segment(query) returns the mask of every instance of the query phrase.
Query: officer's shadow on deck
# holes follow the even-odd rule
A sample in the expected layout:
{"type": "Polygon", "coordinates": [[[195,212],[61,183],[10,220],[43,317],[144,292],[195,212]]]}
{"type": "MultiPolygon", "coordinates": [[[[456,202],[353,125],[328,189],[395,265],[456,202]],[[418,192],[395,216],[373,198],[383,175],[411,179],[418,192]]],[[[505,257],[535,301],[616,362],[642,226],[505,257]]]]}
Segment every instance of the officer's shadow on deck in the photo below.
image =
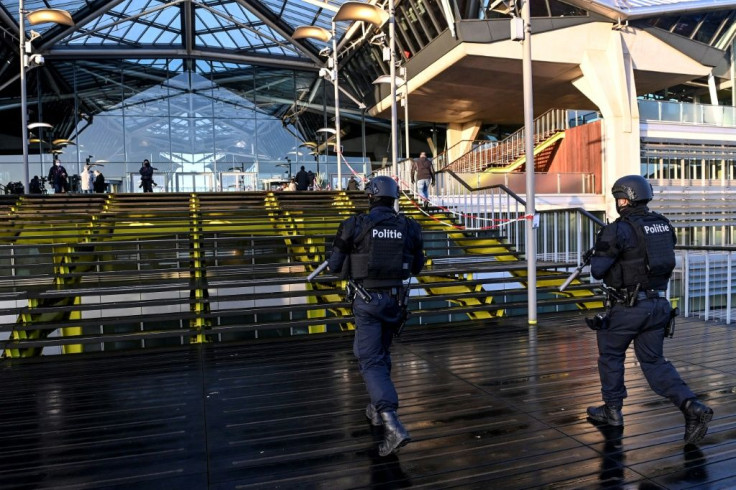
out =
{"type": "Polygon", "coordinates": [[[599,478],[601,483],[601,488],[622,488],[625,481],[624,462],[623,436],[624,426],[614,426],[590,420],[591,423],[600,431],[604,438],[604,443],[601,461],[601,469],[599,478]]]}
{"type": "Polygon", "coordinates": [[[693,444],[688,444],[683,447],[684,467],[682,477],[682,481],[690,483],[700,483],[709,481],[709,477],[707,469],[707,458],[697,445],[693,444]]]}
{"type": "Polygon", "coordinates": [[[695,484],[709,481],[708,470],[708,460],[698,446],[694,444],[686,444],[682,449],[683,467],[681,472],[675,473],[668,478],[668,481],[677,482],[685,482],[695,484]]]}
{"type": "MultiPolygon", "coordinates": [[[[624,431],[624,426],[613,426],[595,421],[589,420],[601,433],[605,439],[602,453],[599,479],[601,488],[623,489],[626,481],[625,470],[625,450],[623,437],[624,431]]],[[[685,482],[695,484],[709,481],[707,469],[707,459],[704,453],[695,444],[686,444],[683,448],[683,467],[682,471],[668,476],[666,481],[681,483],[685,482]]]]}
{"type": "Polygon", "coordinates": [[[396,454],[391,454],[383,457],[379,456],[378,449],[378,444],[383,440],[383,428],[371,426],[368,424],[370,428],[371,435],[373,442],[370,448],[365,451],[370,460],[370,476],[371,488],[378,489],[395,489],[412,487],[413,484],[409,476],[404,471],[401,466],[400,459],[396,454]]]}

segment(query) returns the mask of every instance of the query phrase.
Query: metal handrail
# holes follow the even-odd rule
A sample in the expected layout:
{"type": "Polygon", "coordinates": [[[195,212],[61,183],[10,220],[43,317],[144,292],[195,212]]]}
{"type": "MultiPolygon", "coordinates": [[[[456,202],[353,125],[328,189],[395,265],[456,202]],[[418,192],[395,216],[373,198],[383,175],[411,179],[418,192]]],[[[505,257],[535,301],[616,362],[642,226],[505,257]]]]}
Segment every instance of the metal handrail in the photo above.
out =
{"type": "MultiPolygon", "coordinates": [[[[525,200],[505,185],[497,184],[483,187],[473,188],[450,169],[435,175],[436,182],[431,192],[429,200],[432,207],[452,216],[452,221],[446,225],[475,231],[486,230],[495,230],[500,232],[510,244],[520,252],[524,252],[525,236],[524,220],[531,214],[527,209],[525,200]]],[[[541,211],[537,213],[541,224],[537,228],[537,259],[549,261],[570,262],[575,260],[579,263],[584,252],[593,246],[597,228],[604,226],[604,222],[596,216],[581,207],[541,211]]],[[[403,192],[412,199],[422,199],[413,195],[410,180],[410,159],[399,165],[398,181],[403,192]]],[[[392,175],[389,167],[376,171],[377,175],[392,175]]]]}
{"type": "MultiPolygon", "coordinates": [[[[505,166],[511,163],[524,154],[526,129],[523,127],[499,142],[485,140],[461,141],[436,157],[435,161],[440,172],[449,169],[459,172],[480,172],[491,166],[505,166]],[[471,144],[471,149],[465,152],[457,158],[453,158],[459,146],[471,144]]],[[[561,109],[552,109],[537,117],[534,121],[534,144],[540,143],[556,132],[563,131],[570,127],[567,110],[561,109]]]]}
{"type": "MultiPolygon", "coordinates": [[[[733,282],[733,272],[736,265],[736,246],[676,246],[677,264],[669,285],[668,298],[676,298],[682,312],[685,316],[698,316],[708,320],[716,320],[730,324],[734,316],[733,302],[736,295],[736,287],[733,282]]],[[[511,190],[503,186],[497,185],[474,190],[448,170],[439,175],[438,179],[453,179],[453,185],[443,184],[444,194],[432,198],[453,209],[458,215],[467,217],[457,222],[469,227],[478,226],[479,218],[491,219],[498,229],[505,229],[504,237],[519,252],[523,254],[525,241],[523,221],[527,214],[525,201],[511,190]]],[[[540,211],[536,213],[540,225],[536,227],[537,259],[541,261],[582,264],[582,254],[594,245],[598,229],[606,225],[599,217],[580,207],[540,211]]],[[[588,277],[588,281],[595,282],[592,278],[588,277]]]]}
{"type": "Polygon", "coordinates": [[[681,124],[704,125],[727,128],[736,126],[736,108],[730,106],[676,102],[656,100],[639,100],[638,105],[641,121],[661,121],[681,124]]]}

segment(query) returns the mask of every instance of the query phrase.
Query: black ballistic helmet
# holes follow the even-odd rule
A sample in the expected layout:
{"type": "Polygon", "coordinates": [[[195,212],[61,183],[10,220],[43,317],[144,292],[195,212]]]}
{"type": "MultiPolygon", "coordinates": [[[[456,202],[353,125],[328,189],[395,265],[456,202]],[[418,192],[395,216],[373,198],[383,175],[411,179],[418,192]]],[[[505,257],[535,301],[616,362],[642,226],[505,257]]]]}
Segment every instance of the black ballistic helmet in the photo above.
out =
{"type": "Polygon", "coordinates": [[[399,189],[395,180],[387,176],[377,176],[369,181],[366,185],[365,192],[367,194],[372,198],[385,197],[393,199],[397,199],[399,196],[399,189]]]}
{"type": "Polygon", "coordinates": [[[615,199],[624,198],[633,203],[641,202],[646,203],[652,200],[653,196],[653,190],[651,184],[643,177],[639,175],[630,175],[619,178],[612,187],[612,193],[615,199]]]}

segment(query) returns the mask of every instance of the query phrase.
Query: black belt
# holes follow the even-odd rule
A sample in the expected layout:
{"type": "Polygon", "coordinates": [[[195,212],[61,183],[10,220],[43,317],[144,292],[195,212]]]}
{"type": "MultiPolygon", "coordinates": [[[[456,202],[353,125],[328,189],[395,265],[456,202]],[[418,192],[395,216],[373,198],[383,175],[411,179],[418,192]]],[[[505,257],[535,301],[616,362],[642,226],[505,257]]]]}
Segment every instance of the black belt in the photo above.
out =
{"type": "Polygon", "coordinates": [[[367,292],[372,292],[391,295],[398,295],[399,291],[399,287],[392,287],[388,288],[365,288],[367,292]]]}
{"type": "Polygon", "coordinates": [[[655,299],[660,298],[666,298],[666,292],[658,290],[648,290],[646,291],[640,291],[637,295],[637,300],[655,299]]]}

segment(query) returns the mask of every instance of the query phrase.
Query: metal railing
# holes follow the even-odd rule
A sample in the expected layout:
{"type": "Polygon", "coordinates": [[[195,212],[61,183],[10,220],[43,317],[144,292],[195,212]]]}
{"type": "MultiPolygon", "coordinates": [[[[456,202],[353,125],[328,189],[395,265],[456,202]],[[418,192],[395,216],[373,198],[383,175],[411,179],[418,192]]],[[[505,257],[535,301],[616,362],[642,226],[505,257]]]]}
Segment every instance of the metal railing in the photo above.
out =
{"type": "Polygon", "coordinates": [[[734,316],[733,303],[736,292],[733,281],[733,272],[736,265],[736,247],[678,247],[676,251],[677,264],[670,283],[668,293],[670,297],[680,297],[679,305],[681,312],[685,316],[695,316],[708,320],[717,320],[730,325],[734,316]]]}
{"type": "MultiPolygon", "coordinates": [[[[535,172],[535,187],[537,194],[595,194],[596,185],[595,174],[589,173],[535,172]]],[[[498,185],[503,185],[518,194],[526,194],[526,174],[522,172],[513,172],[497,173],[483,172],[481,173],[461,173],[456,175],[472,189],[478,189],[498,185]]],[[[437,175],[437,187],[431,193],[441,194],[445,191],[441,187],[444,174],[451,172],[447,170],[437,175]]]]}
{"type": "MultiPolygon", "coordinates": [[[[733,270],[736,263],[736,247],[700,247],[678,246],[676,250],[677,264],[669,284],[668,297],[676,299],[684,316],[700,316],[707,320],[718,320],[730,324],[734,315],[733,306],[734,293],[733,270]]],[[[438,181],[430,200],[433,205],[454,215],[452,225],[472,229],[498,229],[510,245],[523,255],[526,247],[524,219],[529,217],[524,200],[506,186],[499,185],[473,190],[451,172],[444,172],[437,176],[438,181]]],[[[605,223],[597,216],[580,208],[547,210],[536,213],[538,221],[536,229],[537,249],[537,261],[581,264],[583,253],[594,245],[597,232],[605,223]]],[[[410,190],[407,170],[399,175],[404,191],[410,190]]],[[[595,283],[586,267],[580,278],[595,283]]],[[[389,169],[384,169],[385,175],[390,175],[389,169]]]]}
{"type": "MultiPolygon", "coordinates": [[[[449,168],[456,172],[481,172],[489,167],[503,167],[509,165],[525,153],[525,128],[523,127],[501,141],[479,140],[467,140],[461,141],[435,157],[435,167],[439,170],[449,168]]],[[[537,117],[534,121],[534,143],[539,144],[555,133],[598,119],[598,114],[594,112],[557,109],[552,109],[537,117]]]]}
{"type": "MultiPolygon", "coordinates": [[[[733,275],[736,264],[736,247],[675,247],[676,265],[668,285],[667,298],[673,302],[673,306],[678,306],[682,315],[686,317],[696,317],[731,324],[734,317],[734,302],[736,291],[733,280],[733,275]]],[[[563,252],[555,254],[540,254],[540,259],[566,261],[567,255],[563,252]]],[[[593,279],[589,274],[588,266],[579,277],[594,284],[602,282],[593,279]]],[[[583,250],[586,246],[579,245],[578,250],[583,250]]],[[[577,255],[577,263],[581,262],[581,256],[577,255]]]]}
{"type": "Polygon", "coordinates": [[[606,224],[599,217],[581,208],[568,208],[570,209],[547,210],[538,213],[538,225],[536,229],[537,247],[537,260],[559,262],[580,264],[582,260],[582,255],[594,245],[598,230],[606,224]]]}
{"type": "MultiPolygon", "coordinates": [[[[429,200],[433,203],[442,201],[443,196],[472,194],[482,189],[497,186],[503,186],[518,194],[524,194],[526,187],[525,173],[506,173],[502,174],[480,173],[472,174],[464,173],[459,175],[454,172],[448,170],[435,174],[435,185],[429,188],[429,200]]],[[[538,194],[590,194],[595,193],[595,175],[591,173],[564,173],[547,172],[535,174],[536,189],[538,194]]],[[[400,187],[407,192],[414,192],[414,186],[411,181],[411,174],[412,160],[408,159],[399,163],[397,176],[400,187]]],[[[391,167],[385,167],[374,172],[374,175],[394,176],[391,167]]]]}
{"type": "Polygon", "coordinates": [[[447,167],[457,159],[462,158],[469,159],[472,163],[481,158],[481,156],[485,157],[486,150],[490,150],[499,146],[501,142],[497,141],[484,139],[485,140],[462,140],[446,150],[437,155],[433,161],[437,169],[443,169],[447,167]]]}
{"type": "MultiPolygon", "coordinates": [[[[154,177],[154,192],[209,192],[248,191],[261,190],[257,172],[155,172],[154,177]]],[[[131,193],[142,192],[142,186],[140,182],[140,176],[138,172],[129,172],[125,177],[125,181],[118,191],[131,193]]]]}
{"type": "MultiPolygon", "coordinates": [[[[429,202],[432,207],[452,215],[452,222],[447,225],[476,230],[498,229],[509,243],[522,253],[525,248],[525,230],[524,221],[530,214],[527,209],[525,200],[517,194],[515,190],[503,184],[495,184],[483,187],[473,188],[451,171],[436,174],[436,184],[430,189],[429,202]]],[[[538,259],[563,262],[580,259],[582,253],[592,247],[598,227],[603,226],[603,222],[596,216],[580,207],[539,212],[539,226],[537,227],[538,259]]],[[[410,178],[411,160],[406,160],[399,167],[398,176],[400,187],[410,198],[415,199],[410,178]]],[[[387,167],[376,172],[377,175],[391,175],[391,169],[387,167]]]]}
{"type": "Polygon", "coordinates": [[[724,127],[736,127],[736,107],[663,101],[649,100],[638,100],[640,121],[655,121],[670,122],[682,124],[705,125],[724,127]]]}

